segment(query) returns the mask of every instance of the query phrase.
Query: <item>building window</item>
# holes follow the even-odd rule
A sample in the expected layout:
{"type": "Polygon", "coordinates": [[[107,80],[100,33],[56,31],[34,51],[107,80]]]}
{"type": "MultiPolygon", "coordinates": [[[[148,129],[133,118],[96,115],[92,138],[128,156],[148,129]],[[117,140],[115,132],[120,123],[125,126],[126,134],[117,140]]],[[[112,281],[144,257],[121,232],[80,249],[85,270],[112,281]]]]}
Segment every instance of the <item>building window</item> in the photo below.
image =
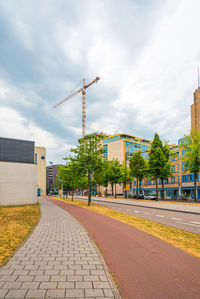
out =
{"type": "Polygon", "coordinates": [[[171,165],[171,170],[174,174],[175,170],[175,165],[171,165]]]}
{"type": "Polygon", "coordinates": [[[35,153],[34,163],[37,164],[37,153],[35,153]]]}
{"type": "Polygon", "coordinates": [[[175,183],[175,177],[171,177],[171,183],[175,183]]]}

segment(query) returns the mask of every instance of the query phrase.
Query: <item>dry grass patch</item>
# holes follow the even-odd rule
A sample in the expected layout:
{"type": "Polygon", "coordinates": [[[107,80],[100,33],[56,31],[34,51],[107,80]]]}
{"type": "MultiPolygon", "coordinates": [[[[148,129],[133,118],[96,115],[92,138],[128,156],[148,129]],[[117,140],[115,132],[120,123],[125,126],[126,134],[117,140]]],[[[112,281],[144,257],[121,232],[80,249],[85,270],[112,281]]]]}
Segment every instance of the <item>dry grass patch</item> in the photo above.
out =
{"type": "Polygon", "coordinates": [[[35,205],[14,206],[4,207],[0,207],[0,265],[6,260],[28,235],[33,229],[38,222],[40,217],[40,210],[39,203],[35,205]]]}
{"type": "MultiPolygon", "coordinates": [[[[72,202],[70,199],[59,199],[67,202],[90,210],[110,217],[132,226],[142,231],[152,235],[157,238],[166,242],[196,257],[200,258],[200,235],[198,235],[178,229],[148,220],[133,216],[120,212],[111,209],[97,204],[92,203],[90,207],[86,204],[88,202],[76,200],[72,202]]],[[[59,198],[54,198],[57,199],[59,198]]]]}

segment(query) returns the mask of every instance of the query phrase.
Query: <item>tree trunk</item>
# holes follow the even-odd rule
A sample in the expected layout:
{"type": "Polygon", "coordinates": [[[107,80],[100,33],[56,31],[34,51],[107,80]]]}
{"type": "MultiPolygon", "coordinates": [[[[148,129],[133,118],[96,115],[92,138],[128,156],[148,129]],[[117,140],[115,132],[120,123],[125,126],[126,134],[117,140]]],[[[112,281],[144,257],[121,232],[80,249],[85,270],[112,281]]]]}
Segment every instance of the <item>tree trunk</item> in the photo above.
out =
{"type": "Polygon", "coordinates": [[[88,172],[88,206],[90,206],[91,202],[91,175],[89,171],[88,172]]]}
{"type": "Polygon", "coordinates": [[[164,199],[164,179],[161,179],[162,185],[162,191],[161,198],[164,199]]]}
{"type": "Polygon", "coordinates": [[[158,177],[156,177],[156,201],[158,201],[158,177]]]}
{"type": "Polygon", "coordinates": [[[138,197],[138,177],[136,180],[136,197],[138,197]]]}
{"type": "Polygon", "coordinates": [[[106,199],[107,197],[107,186],[106,188],[106,199]]]}
{"type": "Polygon", "coordinates": [[[115,185],[115,198],[117,198],[116,187],[116,182],[115,185]]]}
{"type": "Polygon", "coordinates": [[[112,196],[114,196],[113,184],[111,184],[112,190],[112,196]]]}
{"type": "Polygon", "coordinates": [[[72,202],[73,200],[73,185],[72,187],[72,202]]]}
{"type": "Polygon", "coordinates": [[[197,175],[195,172],[194,177],[194,201],[197,201],[197,183],[196,185],[197,181],[197,175]]]}
{"type": "Polygon", "coordinates": [[[139,194],[141,194],[141,180],[139,180],[139,194]]]}

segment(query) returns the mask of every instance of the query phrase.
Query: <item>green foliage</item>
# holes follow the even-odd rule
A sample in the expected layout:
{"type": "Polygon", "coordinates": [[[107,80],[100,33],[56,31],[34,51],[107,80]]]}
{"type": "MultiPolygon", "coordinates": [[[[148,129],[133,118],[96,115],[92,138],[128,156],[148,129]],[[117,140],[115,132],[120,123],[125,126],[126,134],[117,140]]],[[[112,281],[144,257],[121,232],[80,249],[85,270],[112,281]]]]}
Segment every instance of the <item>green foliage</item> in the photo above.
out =
{"type": "Polygon", "coordinates": [[[156,181],[156,197],[158,200],[158,178],[160,178],[164,175],[166,176],[167,174],[168,166],[166,166],[169,160],[169,156],[170,154],[168,151],[167,145],[163,146],[163,144],[159,137],[160,136],[156,133],[155,133],[153,141],[151,145],[151,147],[149,155],[149,172],[150,176],[154,178],[156,181]]]}
{"type": "Polygon", "coordinates": [[[79,140],[79,145],[75,148],[70,151],[74,153],[74,157],[70,159],[72,163],[76,162],[78,166],[79,170],[79,172],[84,174],[88,176],[88,205],[90,205],[91,201],[91,177],[96,171],[96,179],[98,176],[98,171],[101,169],[102,165],[102,154],[104,153],[104,149],[103,149],[101,144],[102,136],[98,136],[94,134],[90,134],[92,135],[87,135],[79,140]]]}
{"type": "Polygon", "coordinates": [[[130,160],[130,174],[131,176],[136,178],[137,179],[136,194],[138,194],[138,182],[142,182],[140,181],[146,176],[147,172],[147,163],[141,154],[141,152],[138,152],[134,153],[132,158],[130,160]]]}
{"type": "Polygon", "coordinates": [[[197,199],[196,193],[197,189],[196,186],[197,176],[200,171],[200,131],[193,129],[189,135],[185,135],[180,144],[180,147],[185,150],[185,154],[183,155],[182,159],[185,163],[184,164],[184,172],[189,171],[189,172],[194,174],[194,187],[195,191],[194,194],[195,202],[197,199]]]}

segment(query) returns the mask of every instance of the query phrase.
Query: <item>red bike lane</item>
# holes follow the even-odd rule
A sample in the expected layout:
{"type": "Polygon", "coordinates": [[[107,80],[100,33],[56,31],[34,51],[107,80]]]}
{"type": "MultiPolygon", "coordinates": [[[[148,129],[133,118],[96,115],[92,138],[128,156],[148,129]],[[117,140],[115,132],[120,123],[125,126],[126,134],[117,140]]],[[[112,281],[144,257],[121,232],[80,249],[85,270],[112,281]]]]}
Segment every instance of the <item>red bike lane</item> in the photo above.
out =
{"type": "Polygon", "coordinates": [[[98,245],[101,250],[105,260],[117,283],[120,293],[124,299],[200,299],[200,259],[191,256],[156,238],[128,225],[111,218],[83,208],[60,201],[47,198],[53,203],[70,213],[73,216],[82,224],[83,224],[89,233],[98,245]]]}

